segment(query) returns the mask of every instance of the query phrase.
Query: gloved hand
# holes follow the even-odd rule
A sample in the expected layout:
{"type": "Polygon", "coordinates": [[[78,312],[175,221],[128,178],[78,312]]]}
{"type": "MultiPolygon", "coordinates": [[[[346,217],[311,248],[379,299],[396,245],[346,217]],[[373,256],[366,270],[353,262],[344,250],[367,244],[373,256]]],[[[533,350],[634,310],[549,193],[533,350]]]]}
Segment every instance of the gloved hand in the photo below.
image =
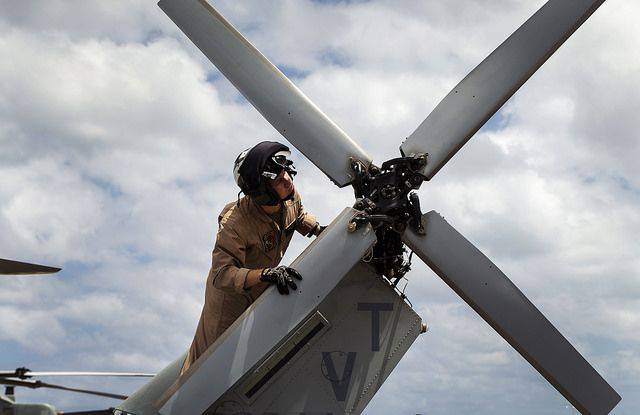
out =
{"type": "Polygon", "coordinates": [[[266,268],[261,272],[260,281],[271,283],[276,283],[279,293],[284,295],[289,294],[289,288],[297,291],[297,285],[294,281],[294,278],[302,281],[302,277],[295,269],[285,266],[279,266],[275,268],[266,268]]]}
{"type": "Polygon", "coordinates": [[[310,238],[313,236],[317,236],[321,234],[327,227],[328,226],[319,225],[321,224],[317,223],[316,224],[313,229],[306,234],[305,236],[309,237],[310,238]]]}

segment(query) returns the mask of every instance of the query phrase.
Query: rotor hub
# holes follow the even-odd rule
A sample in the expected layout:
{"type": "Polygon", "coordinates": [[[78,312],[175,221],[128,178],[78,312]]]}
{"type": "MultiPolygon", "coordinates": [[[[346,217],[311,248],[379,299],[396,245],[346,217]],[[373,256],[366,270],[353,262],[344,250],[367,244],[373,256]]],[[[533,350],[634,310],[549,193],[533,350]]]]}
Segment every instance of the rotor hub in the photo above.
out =
{"type": "Polygon", "coordinates": [[[370,223],[376,232],[377,240],[369,260],[379,274],[386,276],[396,284],[409,270],[410,262],[403,258],[406,251],[400,237],[409,225],[417,234],[425,234],[421,219],[422,215],[418,196],[415,192],[427,178],[421,172],[427,163],[427,153],[406,157],[394,158],[383,163],[381,167],[373,165],[366,168],[358,161],[351,159],[351,167],[355,174],[353,185],[356,198],[354,206],[360,213],[353,218],[349,229],[353,231],[365,223],[370,223]]]}

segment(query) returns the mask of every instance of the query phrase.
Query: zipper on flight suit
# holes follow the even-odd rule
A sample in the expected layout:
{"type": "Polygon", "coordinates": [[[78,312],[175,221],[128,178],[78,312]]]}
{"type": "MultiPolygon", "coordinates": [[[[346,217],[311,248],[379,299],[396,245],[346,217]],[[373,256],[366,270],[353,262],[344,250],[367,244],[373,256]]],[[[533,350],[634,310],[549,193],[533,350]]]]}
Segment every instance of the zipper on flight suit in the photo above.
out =
{"type": "Polygon", "coordinates": [[[272,267],[276,267],[275,261],[278,256],[281,256],[280,248],[281,246],[281,242],[284,236],[285,230],[285,217],[286,213],[285,206],[285,202],[281,200],[280,205],[280,222],[279,224],[280,228],[280,232],[279,237],[276,243],[276,256],[273,258],[272,267]]]}

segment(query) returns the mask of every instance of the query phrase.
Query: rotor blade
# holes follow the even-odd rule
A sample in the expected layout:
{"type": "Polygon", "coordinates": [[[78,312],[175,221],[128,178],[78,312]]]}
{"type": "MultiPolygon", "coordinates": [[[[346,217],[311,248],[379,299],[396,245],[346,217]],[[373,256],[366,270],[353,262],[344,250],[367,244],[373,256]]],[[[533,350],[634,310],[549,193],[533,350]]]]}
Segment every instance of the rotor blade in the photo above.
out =
{"type": "Polygon", "coordinates": [[[114,394],[105,392],[82,389],[66,387],[61,385],[51,384],[39,381],[0,378],[0,384],[14,386],[18,386],[30,388],[32,389],[45,388],[55,389],[100,396],[122,400],[128,399],[126,395],[114,394]]]}
{"type": "Polygon", "coordinates": [[[57,413],[60,415],[113,415],[113,408],[109,409],[101,410],[77,411],[71,412],[61,411],[57,413]]]}
{"type": "Polygon", "coordinates": [[[40,265],[22,262],[4,259],[0,259],[0,274],[11,275],[45,274],[56,273],[62,269],[58,268],[40,265]]]}
{"type": "Polygon", "coordinates": [[[427,234],[423,237],[411,231],[404,232],[403,241],[490,325],[582,413],[597,414],[606,414],[622,399],[615,391],[509,279],[485,256],[441,217],[437,212],[432,211],[422,216],[427,234]]]}
{"type": "Polygon", "coordinates": [[[88,390],[68,387],[40,382],[40,387],[50,388],[75,392],[100,396],[122,400],[126,400],[129,396],[123,395],[110,393],[98,391],[88,390]]]}
{"type": "Polygon", "coordinates": [[[49,376],[95,376],[118,377],[152,377],[156,375],[151,373],[129,372],[91,372],[69,371],[61,371],[35,372],[25,367],[21,367],[11,371],[0,371],[0,378],[5,377],[9,377],[23,379],[34,377],[49,376]]]}
{"type": "Polygon", "coordinates": [[[25,387],[33,389],[39,388],[41,386],[37,385],[37,381],[31,380],[7,379],[9,378],[0,378],[0,384],[3,385],[14,386],[25,387]]]}
{"type": "Polygon", "coordinates": [[[253,46],[205,0],[162,0],[157,4],[205,55],[266,119],[271,125],[341,188],[353,180],[349,159],[351,157],[360,161],[368,166],[372,160],[355,142],[311,102],[294,84],[253,46]]]}
{"type": "Polygon", "coordinates": [[[403,155],[422,153],[428,153],[428,162],[423,172],[429,181],[445,164],[564,42],[605,0],[550,0],[460,82],[437,106],[414,132],[403,143],[400,148],[403,155]]]}
{"type": "Polygon", "coordinates": [[[156,374],[148,373],[139,373],[117,372],[34,372],[28,371],[26,374],[27,377],[59,376],[94,376],[117,377],[152,377],[156,374]]]}

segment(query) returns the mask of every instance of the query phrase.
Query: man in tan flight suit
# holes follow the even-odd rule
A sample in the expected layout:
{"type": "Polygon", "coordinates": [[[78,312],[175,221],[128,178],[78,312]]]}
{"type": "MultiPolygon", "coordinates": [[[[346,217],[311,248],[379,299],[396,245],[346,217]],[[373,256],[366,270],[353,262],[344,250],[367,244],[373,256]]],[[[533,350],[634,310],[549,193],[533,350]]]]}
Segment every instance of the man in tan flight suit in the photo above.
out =
{"type": "Polygon", "coordinates": [[[207,349],[266,289],[271,284],[276,284],[279,292],[286,295],[297,289],[294,279],[303,279],[294,269],[278,265],[285,253],[295,230],[306,236],[318,235],[324,228],[318,224],[315,217],[303,208],[300,197],[293,184],[292,176],[296,174],[291,161],[286,157],[290,154],[287,147],[279,143],[266,141],[259,144],[239,155],[234,165],[234,176],[245,196],[225,206],[218,218],[219,227],[212,256],[212,265],[206,282],[205,301],[194,339],[189,350],[182,369],[183,374],[207,349]]]}

